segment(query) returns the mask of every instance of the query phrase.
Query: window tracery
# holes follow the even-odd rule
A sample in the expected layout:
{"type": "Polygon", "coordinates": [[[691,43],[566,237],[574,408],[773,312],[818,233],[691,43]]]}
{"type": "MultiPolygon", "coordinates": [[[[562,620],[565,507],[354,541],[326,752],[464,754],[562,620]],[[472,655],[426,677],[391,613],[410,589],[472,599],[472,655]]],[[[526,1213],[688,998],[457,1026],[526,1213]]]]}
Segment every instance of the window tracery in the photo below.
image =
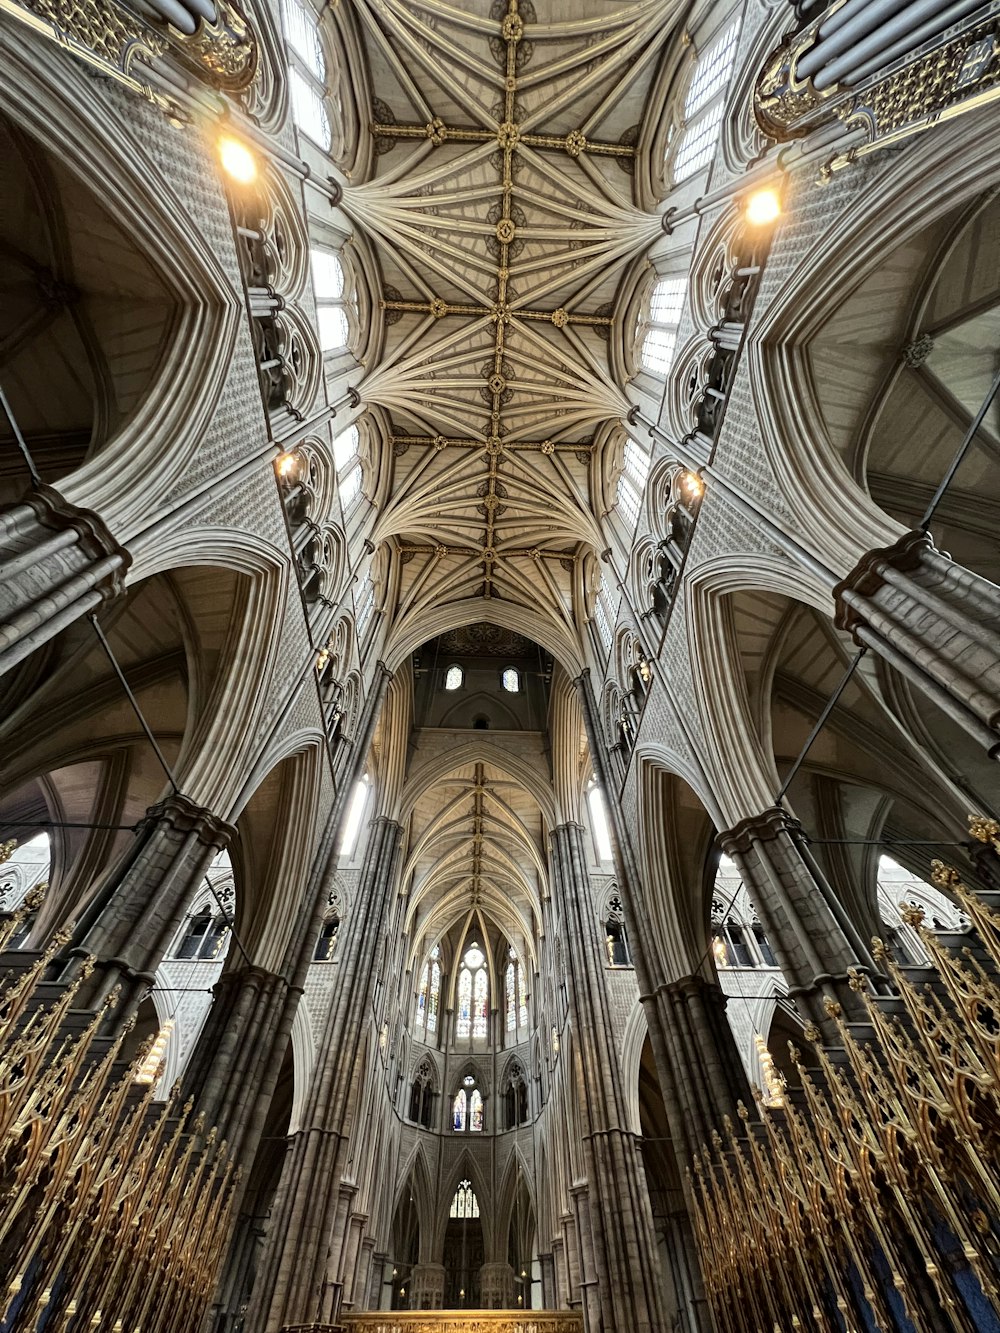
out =
{"type": "Polygon", "coordinates": [[[659,379],[665,379],[673,364],[677,337],[687,286],[687,277],[665,277],[657,281],[650,294],[648,312],[637,322],[636,341],[639,351],[638,359],[642,368],[659,379]]]}
{"type": "Polygon", "coordinates": [[[602,571],[594,605],[594,618],[597,624],[600,637],[606,652],[610,652],[613,636],[613,629],[615,617],[612,601],[612,594],[611,587],[606,575],[602,571]]]}
{"type": "Polygon", "coordinates": [[[726,95],[736,56],[739,20],[729,24],[698,58],[686,94],[683,109],[683,128],[672,151],[671,173],[675,183],[681,183],[709,165],[713,156],[725,113],[726,95]]]}
{"type": "Polygon", "coordinates": [[[438,1024],[442,972],[440,963],[441,951],[439,945],[435,945],[431,952],[423,972],[417,998],[415,1025],[432,1035],[436,1033],[438,1024]]]}
{"type": "Polygon", "coordinates": [[[489,982],[486,966],[486,956],[478,943],[473,942],[464,955],[458,976],[456,1034],[460,1038],[486,1039],[488,1031],[489,982]]]}
{"type": "Polygon", "coordinates": [[[335,467],[338,475],[341,505],[345,518],[353,510],[362,492],[363,472],[361,461],[361,437],[357,425],[353,424],[335,438],[333,446],[335,467]]]}
{"type": "Polygon", "coordinates": [[[341,258],[330,250],[314,246],[310,250],[310,258],[321,350],[331,352],[348,348],[351,336],[351,315],[357,320],[357,299],[348,292],[347,278],[341,258]]]}
{"type": "Polygon", "coordinates": [[[510,1034],[526,1033],[528,1025],[527,986],[524,969],[512,945],[508,950],[508,961],[505,973],[505,998],[506,1030],[510,1034]]]}
{"type": "Polygon", "coordinates": [[[730,858],[723,856],[720,860],[711,912],[712,934],[712,950],[717,968],[778,968],[778,962],[741,880],[737,866],[730,858]]]}
{"type": "Polygon", "coordinates": [[[470,1180],[466,1179],[459,1183],[451,1205],[449,1216],[453,1219],[464,1220],[471,1220],[480,1217],[479,1205],[470,1180]]]}
{"type": "Polygon", "coordinates": [[[650,454],[630,437],[625,444],[622,468],[618,478],[616,504],[629,530],[633,531],[638,521],[650,465],[650,454]]]}
{"type": "Polygon", "coordinates": [[[503,1095],[504,1117],[504,1129],[508,1130],[516,1128],[527,1123],[529,1118],[527,1082],[522,1067],[518,1061],[513,1061],[509,1067],[505,1080],[503,1095]]]}
{"type": "Polygon", "coordinates": [[[282,11],[289,58],[289,88],[293,119],[299,130],[326,152],[332,147],[332,129],[326,103],[326,66],[316,14],[303,0],[283,0],[282,11]]]}
{"type": "Polygon", "coordinates": [[[424,1059],[419,1066],[411,1086],[408,1119],[430,1130],[432,1124],[434,1089],[433,1069],[430,1060],[424,1059]]]}
{"type": "Polygon", "coordinates": [[[335,953],[340,924],[339,915],[334,914],[327,917],[323,924],[314,949],[314,961],[325,962],[333,961],[335,953]]]}
{"type": "Polygon", "coordinates": [[[482,1095],[477,1085],[475,1076],[470,1073],[464,1076],[461,1087],[454,1098],[452,1112],[452,1129],[457,1132],[482,1132],[484,1125],[484,1104],[482,1095]]]}

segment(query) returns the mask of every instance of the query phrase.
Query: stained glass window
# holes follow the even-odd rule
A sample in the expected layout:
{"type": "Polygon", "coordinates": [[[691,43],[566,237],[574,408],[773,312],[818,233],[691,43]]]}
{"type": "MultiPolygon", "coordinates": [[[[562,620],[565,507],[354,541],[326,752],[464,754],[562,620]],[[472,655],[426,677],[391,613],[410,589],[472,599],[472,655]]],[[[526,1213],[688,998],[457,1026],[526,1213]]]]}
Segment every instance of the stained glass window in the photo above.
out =
{"type": "Polygon", "coordinates": [[[480,1216],[478,1202],[470,1180],[466,1179],[459,1183],[450,1210],[450,1218],[464,1220],[476,1219],[480,1216]]]}
{"type": "Polygon", "coordinates": [[[478,1089],[474,1089],[471,1094],[469,1101],[470,1114],[469,1114],[471,1131],[476,1132],[482,1131],[483,1125],[484,1106],[482,1097],[478,1089]]]}
{"type": "Polygon", "coordinates": [[[473,992],[473,1007],[472,1034],[474,1038],[483,1038],[487,1037],[488,1011],[488,983],[486,970],[482,968],[475,973],[473,992]]]}
{"type": "Polygon", "coordinates": [[[457,665],[453,665],[448,668],[445,678],[445,689],[449,691],[453,691],[458,689],[462,686],[464,678],[464,673],[461,667],[457,665]]]}
{"type": "Polygon", "coordinates": [[[456,1036],[460,1038],[486,1038],[488,1030],[489,981],[485,965],[485,954],[476,942],[465,952],[458,978],[456,1036]]]}
{"type": "Polygon", "coordinates": [[[501,679],[503,687],[507,692],[515,693],[520,691],[520,674],[516,668],[508,667],[502,673],[501,679]]]}
{"type": "Polygon", "coordinates": [[[427,1013],[427,1031],[436,1032],[440,996],[441,970],[439,963],[435,961],[431,964],[429,997],[427,1013]]]}
{"type": "Polygon", "coordinates": [[[459,977],[458,988],[458,1008],[456,1026],[456,1032],[459,1037],[468,1037],[471,1030],[472,984],[472,976],[468,969],[463,967],[459,977]]]}
{"type": "Polygon", "coordinates": [[[526,979],[523,968],[514,949],[511,945],[508,950],[508,964],[505,976],[505,998],[506,1028],[509,1033],[517,1033],[518,1029],[526,1029],[528,1024],[526,979]]]}
{"type": "Polygon", "coordinates": [[[438,1019],[441,987],[440,946],[436,945],[431,951],[428,961],[423,971],[417,998],[415,1021],[416,1027],[425,1027],[428,1033],[436,1033],[438,1019]]]}
{"type": "Polygon", "coordinates": [[[468,1120],[468,1104],[466,1091],[462,1088],[455,1097],[453,1105],[453,1128],[457,1131],[465,1131],[468,1120]]]}

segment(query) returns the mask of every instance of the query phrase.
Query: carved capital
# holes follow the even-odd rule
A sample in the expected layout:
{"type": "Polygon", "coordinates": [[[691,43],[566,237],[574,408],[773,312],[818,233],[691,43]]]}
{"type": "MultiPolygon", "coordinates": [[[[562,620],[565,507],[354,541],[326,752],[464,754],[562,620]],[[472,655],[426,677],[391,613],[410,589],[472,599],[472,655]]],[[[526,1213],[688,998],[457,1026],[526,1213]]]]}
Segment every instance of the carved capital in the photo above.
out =
{"type": "Polygon", "coordinates": [[[739,856],[747,854],[757,843],[772,841],[786,833],[796,840],[804,836],[801,824],[782,808],[776,806],[741,821],[730,830],[720,832],[715,840],[727,856],[739,856]]]}
{"type": "Polygon", "coordinates": [[[193,834],[206,845],[221,850],[226,848],[236,832],[235,827],[222,819],[207,808],[196,804],[181,793],[176,793],[148,809],[140,825],[152,824],[167,827],[181,834],[193,834]]]}
{"type": "Polygon", "coordinates": [[[98,514],[70,503],[52,485],[40,484],[23,501],[34,513],[40,526],[57,531],[72,530],[78,534],[80,548],[92,559],[98,560],[117,555],[120,564],[96,585],[105,600],[111,600],[122,593],[124,585],[124,576],[132,562],[131,554],[118,543],[98,514]]]}
{"type": "Polygon", "coordinates": [[[858,624],[863,622],[864,616],[857,608],[857,599],[873,597],[886,583],[885,572],[890,569],[903,573],[915,571],[935,548],[931,536],[920,528],[907,533],[891,546],[874,549],[866,553],[846,578],[836,585],[833,591],[836,606],[835,623],[840,628],[852,632],[858,624]]]}

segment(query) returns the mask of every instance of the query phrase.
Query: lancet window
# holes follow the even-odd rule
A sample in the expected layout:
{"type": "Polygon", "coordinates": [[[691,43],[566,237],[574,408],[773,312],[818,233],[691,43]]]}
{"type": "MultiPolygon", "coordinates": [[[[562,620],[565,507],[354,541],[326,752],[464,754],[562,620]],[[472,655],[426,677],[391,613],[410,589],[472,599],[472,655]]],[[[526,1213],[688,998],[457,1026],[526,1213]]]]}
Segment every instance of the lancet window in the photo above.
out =
{"type": "Polygon", "coordinates": [[[460,1182],[457,1188],[452,1202],[449,1216],[453,1219],[464,1220],[471,1220],[480,1217],[479,1205],[470,1180],[466,1179],[460,1182]]]}
{"type": "Polygon", "coordinates": [[[739,21],[729,24],[699,57],[685,97],[683,112],[683,127],[672,162],[672,175],[675,183],[682,182],[707,166],[712,160],[725,112],[726,94],[736,55],[739,21]]]}
{"type": "Polygon", "coordinates": [[[461,688],[464,681],[464,671],[459,665],[454,664],[449,666],[445,674],[445,689],[448,691],[455,691],[461,688]]]}
{"type": "Polygon", "coordinates": [[[347,348],[350,337],[350,324],[348,309],[353,303],[347,294],[345,273],[340,258],[330,250],[313,247],[310,251],[311,268],[317,309],[317,317],[321,347],[324,352],[347,348]]]}
{"type": "Polygon", "coordinates": [[[373,580],[369,572],[365,577],[360,589],[356,617],[356,626],[359,639],[363,638],[367,629],[374,611],[375,599],[375,589],[373,580]]]}
{"type": "Polygon", "coordinates": [[[602,793],[595,777],[591,781],[588,787],[587,797],[595,846],[599,860],[604,863],[613,860],[613,852],[608,821],[602,793]]]}
{"type": "Polygon", "coordinates": [[[623,466],[617,483],[617,505],[622,516],[630,530],[634,529],[637,523],[650,465],[649,453],[636,442],[630,438],[625,445],[623,466]]]}
{"type": "Polygon", "coordinates": [[[640,350],[639,357],[643,369],[659,378],[665,378],[672,366],[686,288],[686,277],[661,278],[652,290],[648,312],[639,322],[637,332],[640,350]]]}
{"type": "Polygon", "coordinates": [[[421,1064],[411,1086],[408,1117],[411,1121],[430,1130],[432,1124],[434,1091],[433,1086],[433,1071],[429,1061],[425,1059],[421,1064]]]}
{"type": "Polygon", "coordinates": [[[440,946],[435,945],[424,968],[418,993],[415,1017],[415,1026],[431,1035],[436,1033],[438,1025],[442,972],[440,962],[440,946]]]}
{"type": "Polygon", "coordinates": [[[466,1074],[463,1079],[461,1086],[454,1099],[452,1109],[452,1127],[457,1132],[482,1132],[484,1125],[484,1104],[482,1095],[472,1074],[466,1074]]]}
{"type": "Polygon", "coordinates": [[[173,957],[191,960],[209,960],[218,958],[225,953],[230,931],[227,915],[211,900],[206,902],[189,915],[176,942],[173,957]]]}
{"type": "Polygon", "coordinates": [[[516,1060],[510,1067],[505,1083],[503,1095],[504,1115],[504,1129],[513,1129],[528,1122],[528,1098],[527,1085],[523,1070],[516,1060]]]}
{"type": "Polygon", "coordinates": [[[338,915],[333,915],[324,920],[314,951],[314,961],[328,962],[334,959],[340,923],[338,915]]]}
{"type": "Polygon", "coordinates": [[[501,683],[505,691],[512,693],[518,693],[521,688],[521,682],[520,673],[515,667],[508,667],[501,673],[501,683]]]}
{"type": "Polygon", "coordinates": [[[474,941],[463,957],[458,976],[456,1034],[459,1038],[485,1039],[488,1033],[489,985],[485,953],[474,941]]]}
{"type": "Polygon", "coordinates": [[[318,20],[314,10],[303,0],[283,0],[282,11],[289,58],[289,87],[293,119],[299,130],[325,151],[329,151],[332,144],[332,134],[325,94],[326,64],[319,33],[318,20]]]}
{"type": "Polygon", "coordinates": [[[615,617],[612,599],[612,590],[606,575],[602,573],[600,584],[598,588],[594,609],[594,616],[605,652],[610,652],[613,635],[613,629],[615,617]]]}
{"type": "Polygon", "coordinates": [[[523,967],[512,945],[508,950],[508,960],[505,976],[505,999],[506,1029],[509,1034],[527,1033],[528,1024],[527,985],[523,967]]]}
{"type": "Polygon", "coordinates": [[[739,877],[738,869],[729,857],[722,856],[712,906],[712,948],[717,968],[777,968],[777,960],[754,908],[739,877]]]}
{"type": "Polygon", "coordinates": [[[356,785],[346,819],[339,849],[339,855],[352,856],[356,847],[363,817],[370,791],[370,778],[365,774],[356,785]]]}
{"type": "Polygon", "coordinates": [[[333,444],[334,459],[338,477],[341,506],[345,517],[353,509],[361,494],[363,478],[363,473],[360,458],[360,433],[357,425],[351,425],[336,437],[333,444]]]}

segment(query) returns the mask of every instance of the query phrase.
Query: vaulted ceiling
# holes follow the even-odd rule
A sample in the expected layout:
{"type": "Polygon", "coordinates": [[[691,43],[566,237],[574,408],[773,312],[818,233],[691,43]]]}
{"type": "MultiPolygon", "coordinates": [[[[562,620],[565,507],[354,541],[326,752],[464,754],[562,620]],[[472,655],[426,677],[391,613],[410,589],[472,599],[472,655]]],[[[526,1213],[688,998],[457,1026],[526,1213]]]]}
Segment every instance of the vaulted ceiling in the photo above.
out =
{"type": "Polygon", "coordinates": [[[593,453],[631,407],[609,369],[608,340],[622,271],[660,234],[660,219],[633,206],[634,152],[650,84],[671,31],[662,3],[547,5],[543,11],[529,0],[502,0],[457,7],[429,0],[413,3],[355,1],[371,71],[376,169],[371,180],[345,191],[343,207],[376,246],[384,278],[388,335],[382,362],[365,376],[363,397],[387,413],[393,456],[392,484],[372,540],[389,541],[404,565],[399,600],[403,612],[475,598],[528,606],[573,633],[573,576],[584,553],[603,549],[593,453]]]}

